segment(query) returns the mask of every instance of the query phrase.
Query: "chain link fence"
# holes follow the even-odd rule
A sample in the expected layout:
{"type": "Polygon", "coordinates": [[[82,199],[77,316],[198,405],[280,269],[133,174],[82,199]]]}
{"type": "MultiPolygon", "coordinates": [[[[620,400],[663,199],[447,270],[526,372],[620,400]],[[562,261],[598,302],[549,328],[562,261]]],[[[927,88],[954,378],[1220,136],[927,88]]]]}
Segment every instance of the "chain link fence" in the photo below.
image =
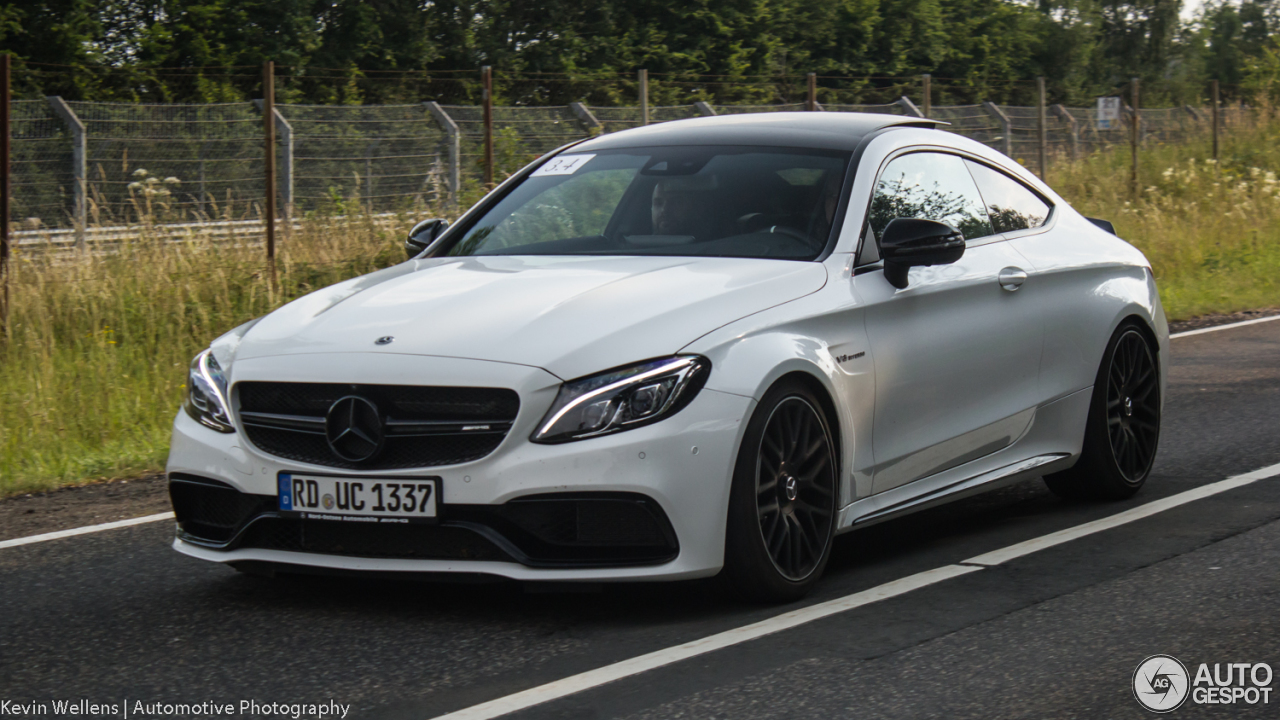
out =
{"type": "MultiPolygon", "coordinates": [[[[10,215],[19,243],[73,243],[89,235],[140,223],[237,227],[260,217],[264,187],[262,103],[158,104],[70,102],[54,97],[12,102],[13,195],[10,215]]],[[[482,106],[426,103],[391,105],[275,105],[280,212],[289,217],[358,211],[384,213],[466,204],[483,192],[485,126],[482,106]]],[[[590,107],[576,103],[566,106],[493,108],[494,179],[501,179],[538,156],[577,139],[643,125],[643,110],[635,106],[590,107]]],[[[947,129],[998,149],[1039,173],[1038,108],[985,103],[931,107],[930,117],[950,123],[947,129]]],[[[1130,142],[1127,121],[1109,130],[1098,127],[1093,108],[1053,106],[1046,109],[1046,154],[1050,161],[1083,156],[1108,146],[1130,142]]],[[[1139,111],[1143,142],[1178,142],[1209,132],[1209,110],[1185,107],[1139,111]]],[[[805,110],[803,103],[737,105],[698,103],[649,107],[650,124],[700,116],[805,110]]],[[[904,96],[894,102],[874,104],[819,104],[823,112],[873,112],[922,117],[920,108],[904,96]]],[[[1245,119],[1246,109],[1232,107],[1221,112],[1224,128],[1245,119]]]]}

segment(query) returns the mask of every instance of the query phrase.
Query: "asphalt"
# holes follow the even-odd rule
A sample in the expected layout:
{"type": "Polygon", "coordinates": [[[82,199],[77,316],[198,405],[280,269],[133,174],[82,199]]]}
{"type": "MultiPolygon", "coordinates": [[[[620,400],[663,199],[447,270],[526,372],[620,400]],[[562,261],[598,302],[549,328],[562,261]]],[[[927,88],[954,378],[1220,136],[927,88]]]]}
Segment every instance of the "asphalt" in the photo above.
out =
{"type": "MultiPolygon", "coordinates": [[[[425,718],[876,586],[1280,461],[1280,321],[1200,335],[1173,341],[1170,391],[1157,465],[1146,488],[1132,501],[1098,504],[1063,502],[1033,481],[840,537],[824,581],[812,598],[778,609],[738,603],[715,581],[617,586],[586,593],[538,593],[514,584],[470,585],[330,578],[260,580],[177,555],[169,547],[172,528],[160,523],[0,550],[0,702],[86,698],[93,702],[323,702],[331,699],[352,706],[350,717],[425,718]]],[[[1160,652],[1178,656],[1193,672],[1197,663],[1268,662],[1280,675],[1278,539],[1280,535],[1280,476],[1230,491],[994,567],[522,711],[515,717],[560,718],[882,718],[1140,717],[1147,714],[1133,698],[1129,680],[1141,659],[1160,652]]],[[[1193,717],[1276,716],[1277,697],[1267,706],[1195,706],[1189,702],[1172,715],[1193,717]]]]}

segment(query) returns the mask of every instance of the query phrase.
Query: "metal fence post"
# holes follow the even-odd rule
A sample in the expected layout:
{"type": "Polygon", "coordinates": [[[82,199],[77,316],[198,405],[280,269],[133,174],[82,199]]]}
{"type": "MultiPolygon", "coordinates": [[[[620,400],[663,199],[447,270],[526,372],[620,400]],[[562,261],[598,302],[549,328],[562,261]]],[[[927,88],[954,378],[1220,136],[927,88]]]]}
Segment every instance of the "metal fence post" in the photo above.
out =
{"type": "Polygon", "coordinates": [[[87,140],[85,126],[65,101],[60,96],[51,96],[46,99],[54,111],[66,124],[72,136],[72,171],[74,184],[73,199],[73,217],[76,247],[81,249],[85,248],[85,238],[87,223],[87,140]]]}
{"type": "Polygon", "coordinates": [[[460,132],[457,124],[440,106],[437,102],[432,101],[425,103],[428,110],[437,123],[444,131],[448,139],[448,178],[447,183],[449,191],[451,205],[456,207],[460,200],[460,138],[460,132]]]}
{"type": "Polygon", "coordinates": [[[1011,131],[1011,122],[1007,115],[996,105],[989,101],[982,101],[982,107],[1000,124],[1002,135],[1002,152],[1012,158],[1011,131]]]}
{"type": "Polygon", "coordinates": [[[817,96],[816,73],[807,73],[807,86],[806,111],[817,111],[817,96]]]}
{"type": "Polygon", "coordinates": [[[714,108],[704,101],[698,101],[694,103],[695,110],[702,116],[716,116],[717,114],[714,108]]]}
{"type": "Polygon", "coordinates": [[[598,134],[603,133],[603,126],[590,110],[582,102],[570,102],[569,107],[589,134],[598,134]]]}
{"type": "Polygon", "coordinates": [[[1139,134],[1141,130],[1140,113],[1139,80],[1136,76],[1131,81],[1131,98],[1132,102],[1131,125],[1131,186],[1132,192],[1136,197],[1138,190],[1138,158],[1139,134]]]}
{"type": "Polygon", "coordinates": [[[483,91],[482,89],[483,117],[484,155],[484,163],[483,180],[487,191],[493,188],[494,168],[492,100],[492,76],[491,65],[481,67],[483,91]]]}
{"type": "Polygon", "coordinates": [[[276,174],[274,104],[274,62],[269,60],[264,62],[263,75],[263,107],[262,111],[264,134],[264,222],[266,234],[266,252],[271,283],[274,289],[276,278],[275,253],[276,174]]]}
{"type": "Polygon", "coordinates": [[[931,116],[932,107],[931,92],[931,74],[926,73],[922,75],[923,107],[923,117],[927,118],[931,116]]]}
{"type": "Polygon", "coordinates": [[[1037,76],[1037,119],[1039,175],[1042,180],[1047,180],[1047,125],[1045,97],[1045,81],[1043,76],[1037,76]]]}
{"type": "Polygon", "coordinates": [[[280,179],[279,188],[280,198],[284,205],[284,214],[287,221],[286,228],[292,228],[292,223],[294,196],[294,135],[292,127],[278,109],[274,109],[275,124],[280,137],[282,160],[280,171],[280,179]]]}
{"type": "Polygon", "coordinates": [[[11,114],[10,97],[11,53],[2,53],[0,57],[0,330],[7,338],[10,331],[9,248],[10,234],[10,202],[11,198],[10,165],[11,114]]]}
{"type": "Polygon", "coordinates": [[[641,109],[642,121],[642,125],[648,125],[650,122],[647,69],[639,69],[638,74],[639,94],[641,109]]]}
{"type": "Polygon", "coordinates": [[[892,104],[901,106],[907,116],[922,118],[925,116],[915,104],[906,97],[904,96],[892,104]]]}
{"type": "Polygon", "coordinates": [[[1069,135],[1070,157],[1072,161],[1078,160],[1079,155],[1078,149],[1079,143],[1079,129],[1078,124],[1074,116],[1062,104],[1056,104],[1051,107],[1053,112],[1067,123],[1069,135]]]}
{"type": "Polygon", "coordinates": [[[1212,153],[1215,163],[1219,157],[1220,110],[1219,81],[1215,78],[1211,83],[1212,125],[1212,153]]]}

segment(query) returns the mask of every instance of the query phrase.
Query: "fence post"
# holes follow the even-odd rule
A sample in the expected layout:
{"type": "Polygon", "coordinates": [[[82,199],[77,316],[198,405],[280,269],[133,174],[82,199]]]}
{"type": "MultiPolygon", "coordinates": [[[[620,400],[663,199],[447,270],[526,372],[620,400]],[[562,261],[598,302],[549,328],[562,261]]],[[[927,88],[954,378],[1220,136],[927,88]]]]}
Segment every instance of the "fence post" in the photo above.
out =
{"type": "Polygon", "coordinates": [[[450,203],[455,207],[459,204],[460,184],[460,132],[458,126],[437,102],[432,101],[425,103],[428,110],[437,123],[443,128],[448,138],[449,173],[447,182],[450,195],[450,203]]]}
{"type": "Polygon", "coordinates": [[[717,114],[714,108],[704,101],[698,101],[694,103],[695,110],[702,116],[716,116],[717,114]]]}
{"type": "Polygon", "coordinates": [[[931,93],[931,74],[926,73],[922,75],[923,107],[923,117],[927,118],[931,117],[932,106],[931,93]]]}
{"type": "Polygon", "coordinates": [[[65,101],[60,96],[49,96],[47,100],[54,112],[62,118],[72,136],[72,171],[74,184],[73,199],[73,217],[76,248],[84,249],[87,223],[87,162],[86,157],[87,145],[86,130],[83,123],[65,101]]]}
{"type": "Polygon", "coordinates": [[[292,222],[294,198],[294,136],[291,125],[277,108],[273,110],[277,130],[280,135],[282,161],[279,188],[280,198],[284,205],[284,214],[286,221],[286,232],[292,228],[292,222]]]}
{"type": "Polygon", "coordinates": [[[1071,113],[1062,104],[1055,104],[1051,108],[1055,114],[1064,120],[1068,125],[1070,148],[1070,156],[1073,161],[1078,159],[1079,130],[1077,121],[1071,113]]]}
{"type": "Polygon", "coordinates": [[[494,166],[492,102],[492,75],[491,66],[483,66],[481,70],[482,76],[483,129],[484,145],[484,166],[483,179],[486,191],[493,188],[494,166]]]}
{"type": "Polygon", "coordinates": [[[817,111],[817,98],[816,73],[807,73],[807,86],[806,111],[817,111]]]}
{"type": "Polygon", "coordinates": [[[647,69],[640,69],[638,72],[639,94],[641,107],[642,121],[642,125],[648,125],[650,122],[647,69]]]}
{"type": "Polygon", "coordinates": [[[266,232],[266,251],[271,284],[274,289],[276,282],[275,245],[276,181],[274,83],[274,62],[269,60],[264,62],[263,77],[264,158],[265,193],[264,216],[263,220],[266,232]]]}
{"type": "Polygon", "coordinates": [[[1138,158],[1139,134],[1141,130],[1140,113],[1139,79],[1134,76],[1131,80],[1131,98],[1132,102],[1131,125],[1131,190],[1135,197],[1138,191],[1138,158]]]}
{"type": "Polygon", "coordinates": [[[9,285],[10,199],[11,194],[10,173],[10,147],[11,129],[10,94],[11,53],[2,53],[0,57],[0,332],[9,337],[9,302],[10,298],[9,285]]]}
{"type": "Polygon", "coordinates": [[[589,134],[596,134],[603,133],[603,126],[589,109],[582,102],[570,102],[569,107],[589,134]]]}
{"type": "Polygon", "coordinates": [[[925,116],[915,104],[906,97],[904,96],[892,104],[902,106],[905,114],[912,117],[924,118],[925,116]]]}
{"type": "Polygon", "coordinates": [[[1211,81],[1212,123],[1212,152],[1214,161],[1218,161],[1219,155],[1220,110],[1219,84],[1219,80],[1215,79],[1211,81]]]}
{"type": "Polygon", "coordinates": [[[983,101],[982,105],[987,112],[998,122],[1001,127],[1002,137],[1002,152],[1012,158],[1011,137],[1011,122],[1007,115],[996,105],[989,101],[983,101]]]}
{"type": "Polygon", "coordinates": [[[1045,95],[1045,82],[1043,76],[1037,76],[1037,130],[1039,175],[1042,180],[1047,180],[1047,131],[1045,95]]]}

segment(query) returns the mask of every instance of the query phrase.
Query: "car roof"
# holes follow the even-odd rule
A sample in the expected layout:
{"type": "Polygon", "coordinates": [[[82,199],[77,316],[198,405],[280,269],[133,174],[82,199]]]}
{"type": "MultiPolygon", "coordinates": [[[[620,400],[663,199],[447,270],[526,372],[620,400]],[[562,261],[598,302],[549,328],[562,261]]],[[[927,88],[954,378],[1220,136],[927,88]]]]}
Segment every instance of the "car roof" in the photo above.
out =
{"type": "Polygon", "coordinates": [[[695,118],[660,123],[607,134],[573,146],[571,153],[627,148],[684,145],[725,145],[791,147],[851,151],[868,135],[883,128],[898,127],[934,128],[940,123],[934,120],[885,114],[842,112],[772,112],[695,118]]]}

